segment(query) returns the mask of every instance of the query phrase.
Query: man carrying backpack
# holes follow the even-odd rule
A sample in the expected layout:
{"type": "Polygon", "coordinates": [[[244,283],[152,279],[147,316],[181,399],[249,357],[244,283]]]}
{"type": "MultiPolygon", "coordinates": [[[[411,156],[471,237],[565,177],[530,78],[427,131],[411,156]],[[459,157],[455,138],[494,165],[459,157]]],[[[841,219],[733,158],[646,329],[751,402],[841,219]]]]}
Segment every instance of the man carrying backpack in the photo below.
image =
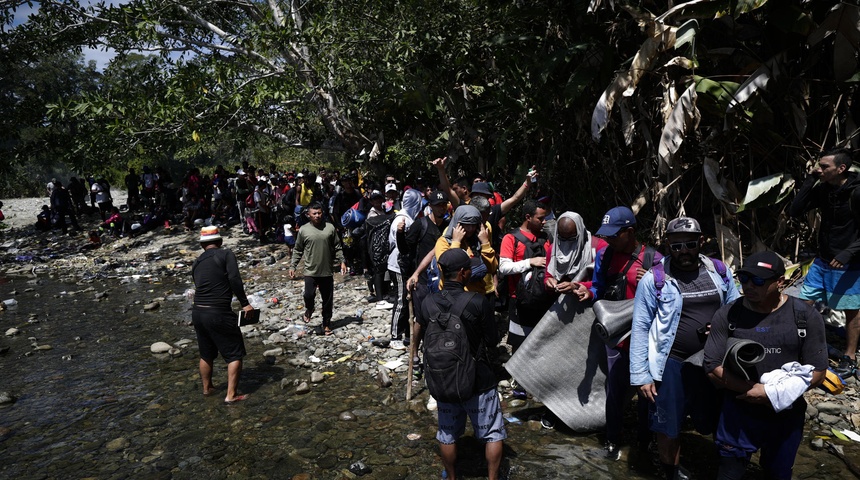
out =
{"type": "MultiPolygon", "coordinates": [[[[617,206],[607,212],[596,234],[606,240],[608,246],[597,253],[592,282],[574,282],[573,293],[583,302],[591,299],[616,301],[634,298],[638,282],[650,267],[662,258],[653,248],[640,244],[635,235],[636,218],[631,209],[625,206],[617,206]]],[[[620,460],[620,444],[622,433],[624,407],[632,395],[629,371],[629,341],[625,341],[615,347],[606,346],[607,360],[606,398],[605,406],[606,418],[606,438],[605,447],[607,459],[620,460]]],[[[650,434],[647,427],[647,406],[641,400],[638,404],[638,435],[641,448],[648,446],[650,434]]]]}
{"type": "Polygon", "coordinates": [[[493,354],[498,343],[492,304],[485,295],[465,291],[464,286],[469,283],[472,267],[481,262],[480,257],[471,258],[462,248],[452,248],[442,253],[437,262],[444,279],[444,287],[440,294],[429,296],[422,306],[423,315],[419,316],[414,341],[424,340],[425,377],[429,392],[438,401],[438,426],[437,439],[440,443],[440,455],[449,480],[456,480],[456,441],[464,433],[467,414],[471,420],[475,438],[486,444],[485,449],[489,480],[498,480],[503,450],[503,440],[507,437],[494,376],[489,355],[493,354]]]}
{"type": "Polygon", "coordinates": [[[719,414],[719,395],[700,365],[684,361],[704,348],[713,315],[722,306],[735,300],[739,295],[731,273],[721,261],[699,254],[703,239],[698,221],[682,216],[669,222],[666,232],[666,243],[670,254],[643,276],[636,290],[630,346],[630,381],[649,402],[650,428],[656,434],[659,457],[667,479],[686,478],[679,466],[680,442],[679,433],[688,413],[697,431],[705,436],[714,432],[719,414]]]}
{"type": "Polygon", "coordinates": [[[514,353],[546,312],[554,299],[554,293],[544,289],[544,281],[547,253],[551,248],[546,235],[543,231],[544,220],[548,212],[547,206],[529,199],[523,206],[524,219],[519,229],[504,236],[501,243],[499,273],[507,277],[509,298],[513,299],[509,304],[509,325],[507,341],[514,353]]]}
{"type": "Polygon", "coordinates": [[[822,384],[828,364],[827,351],[823,318],[810,305],[782,293],[785,269],[782,259],[774,253],[765,251],[748,256],[737,275],[744,292],[743,297],[719,309],[713,317],[711,330],[705,345],[703,366],[713,381],[723,388],[723,403],[715,437],[720,457],[718,480],[739,480],[744,477],[752,454],[761,449],[759,463],[767,479],[791,479],[794,460],[803,436],[803,429],[807,404],[803,397],[803,392],[822,384]],[[730,338],[759,342],[764,349],[766,356],[745,374],[734,370],[725,361],[730,338]]]}

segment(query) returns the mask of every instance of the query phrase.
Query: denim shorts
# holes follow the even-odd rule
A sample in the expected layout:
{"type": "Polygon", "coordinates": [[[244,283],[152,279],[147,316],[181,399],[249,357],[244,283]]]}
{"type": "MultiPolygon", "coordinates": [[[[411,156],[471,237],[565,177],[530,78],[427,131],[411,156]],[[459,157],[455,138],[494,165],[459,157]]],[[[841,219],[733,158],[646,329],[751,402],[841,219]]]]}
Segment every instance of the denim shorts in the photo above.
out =
{"type": "Polygon", "coordinates": [[[507,438],[499,397],[494,388],[475,395],[465,402],[455,403],[438,402],[438,430],[436,438],[441,444],[453,444],[465,431],[466,415],[471,419],[475,438],[485,443],[498,442],[507,438]]]}
{"type": "Polygon", "coordinates": [[[657,382],[657,395],[654,403],[649,403],[649,423],[651,431],[664,434],[670,438],[678,438],[687,414],[691,417],[695,429],[701,434],[706,435],[714,432],[719,418],[721,396],[709,380],[703,368],[669,357],[663,373],[662,381],[657,382]]]}

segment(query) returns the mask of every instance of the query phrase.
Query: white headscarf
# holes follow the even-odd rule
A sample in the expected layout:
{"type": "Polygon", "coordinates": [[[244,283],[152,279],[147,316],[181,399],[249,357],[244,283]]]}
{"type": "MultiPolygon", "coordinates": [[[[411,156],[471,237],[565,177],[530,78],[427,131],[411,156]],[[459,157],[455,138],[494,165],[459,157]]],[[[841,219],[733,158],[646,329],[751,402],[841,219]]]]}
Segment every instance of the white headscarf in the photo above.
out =
{"type": "Polygon", "coordinates": [[[589,267],[593,262],[593,256],[591,244],[591,234],[585,227],[582,217],[577,213],[568,211],[561,215],[555,224],[553,233],[554,243],[552,247],[552,255],[547,266],[547,272],[557,279],[567,276],[572,281],[579,281],[585,278],[589,267]],[[558,236],[558,224],[565,218],[572,220],[576,224],[577,235],[574,239],[564,240],[558,236]]]}

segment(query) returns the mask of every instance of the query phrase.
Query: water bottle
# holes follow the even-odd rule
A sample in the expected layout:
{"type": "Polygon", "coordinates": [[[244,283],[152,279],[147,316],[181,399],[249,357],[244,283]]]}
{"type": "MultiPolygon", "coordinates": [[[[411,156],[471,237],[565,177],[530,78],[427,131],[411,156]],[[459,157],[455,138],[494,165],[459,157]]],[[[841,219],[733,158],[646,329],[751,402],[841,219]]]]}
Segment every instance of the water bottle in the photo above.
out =
{"type": "Polygon", "coordinates": [[[355,313],[355,316],[358,318],[362,318],[363,313],[363,309],[357,309],[355,313]]]}

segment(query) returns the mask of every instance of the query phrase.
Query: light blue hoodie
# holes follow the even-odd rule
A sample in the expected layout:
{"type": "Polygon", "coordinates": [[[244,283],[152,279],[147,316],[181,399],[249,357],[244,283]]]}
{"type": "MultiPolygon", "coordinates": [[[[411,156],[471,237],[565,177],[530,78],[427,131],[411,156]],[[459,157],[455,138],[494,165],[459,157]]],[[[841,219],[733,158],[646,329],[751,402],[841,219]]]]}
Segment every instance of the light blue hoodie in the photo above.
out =
{"type": "Polygon", "coordinates": [[[396,244],[396,238],[397,228],[401,220],[405,221],[405,228],[408,229],[421,212],[422,200],[423,199],[419,191],[415,189],[409,189],[404,192],[401,204],[401,208],[397,213],[392,222],[389,233],[389,248],[391,252],[388,261],[388,270],[398,273],[401,273],[399,265],[399,251],[396,244]]]}

